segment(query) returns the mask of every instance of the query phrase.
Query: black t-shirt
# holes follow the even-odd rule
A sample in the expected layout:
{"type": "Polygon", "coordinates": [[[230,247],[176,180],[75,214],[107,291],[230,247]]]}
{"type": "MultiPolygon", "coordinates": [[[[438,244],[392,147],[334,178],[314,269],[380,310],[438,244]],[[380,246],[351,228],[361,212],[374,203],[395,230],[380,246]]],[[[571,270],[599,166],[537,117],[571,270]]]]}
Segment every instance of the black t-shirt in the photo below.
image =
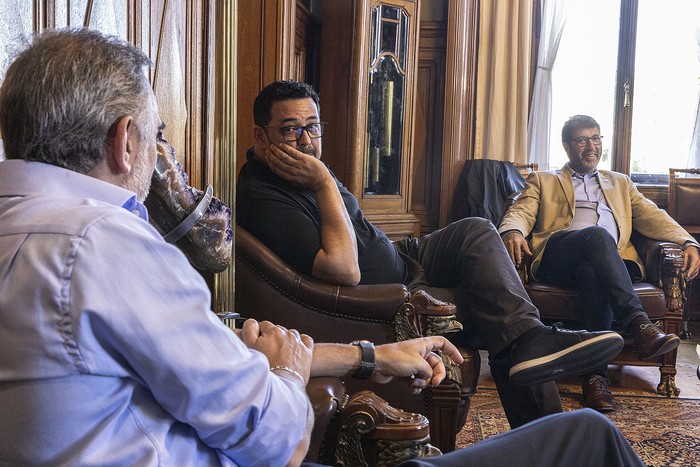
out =
{"type": "MultiPolygon", "coordinates": [[[[242,167],[238,177],[236,201],[236,222],[260,240],[291,266],[306,274],[311,274],[314,259],[322,247],[320,231],[320,218],[314,193],[294,186],[273,174],[265,165],[254,159],[252,149],[246,153],[247,162],[242,167]]],[[[335,180],[355,230],[358,247],[358,256],[361,273],[361,284],[405,283],[407,274],[405,263],[385,234],[373,225],[363,216],[356,198],[332,174],[335,180]]]]}

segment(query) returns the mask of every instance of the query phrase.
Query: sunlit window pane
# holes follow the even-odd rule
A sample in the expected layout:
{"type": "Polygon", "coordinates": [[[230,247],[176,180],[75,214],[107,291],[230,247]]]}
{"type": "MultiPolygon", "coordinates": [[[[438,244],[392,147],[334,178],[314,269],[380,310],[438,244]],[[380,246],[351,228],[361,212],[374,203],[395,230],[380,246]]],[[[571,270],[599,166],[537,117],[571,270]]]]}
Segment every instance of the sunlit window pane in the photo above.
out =
{"type": "Polygon", "coordinates": [[[568,159],[561,144],[561,128],[568,117],[578,114],[585,114],[594,118],[600,123],[603,140],[603,156],[598,168],[607,169],[611,167],[611,148],[614,140],[613,129],[614,100],[616,76],[620,5],[619,0],[570,0],[567,17],[552,75],[552,126],[550,146],[550,169],[561,168],[568,159]]]}
{"type": "Polygon", "coordinates": [[[686,167],[694,123],[700,77],[696,32],[700,23],[700,0],[676,0],[669,2],[641,0],[638,7],[638,12],[631,149],[631,173],[646,173],[667,174],[670,167],[686,167]]]}

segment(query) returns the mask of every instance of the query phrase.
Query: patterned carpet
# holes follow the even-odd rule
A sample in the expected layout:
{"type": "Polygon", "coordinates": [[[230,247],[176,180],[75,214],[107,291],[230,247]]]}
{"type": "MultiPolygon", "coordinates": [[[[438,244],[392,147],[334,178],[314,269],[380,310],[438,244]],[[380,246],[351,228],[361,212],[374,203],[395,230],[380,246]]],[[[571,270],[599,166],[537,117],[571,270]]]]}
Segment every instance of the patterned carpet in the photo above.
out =
{"type": "MultiPolygon", "coordinates": [[[[643,461],[651,467],[672,466],[693,466],[700,465],[700,400],[679,398],[671,399],[655,396],[640,396],[616,395],[618,410],[608,416],[618,426],[643,461]]],[[[463,447],[490,436],[508,430],[509,426],[496,391],[490,388],[480,388],[477,394],[473,396],[467,422],[457,438],[457,447],[463,447]]],[[[561,395],[564,410],[574,410],[581,407],[579,394],[567,392],[561,395]]]]}

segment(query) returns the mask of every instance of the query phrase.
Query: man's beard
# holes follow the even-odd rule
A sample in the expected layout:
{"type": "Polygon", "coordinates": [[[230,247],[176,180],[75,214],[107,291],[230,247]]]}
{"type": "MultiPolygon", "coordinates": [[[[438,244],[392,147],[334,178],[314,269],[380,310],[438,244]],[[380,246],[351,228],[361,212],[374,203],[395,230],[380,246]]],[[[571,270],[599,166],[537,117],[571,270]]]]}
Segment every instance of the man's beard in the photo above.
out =
{"type": "Polygon", "coordinates": [[[136,193],[137,199],[140,203],[144,202],[149,192],[150,188],[152,173],[149,169],[148,160],[148,155],[146,150],[139,155],[138,162],[133,166],[133,170],[129,174],[124,183],[123,188],[136,193]]]}

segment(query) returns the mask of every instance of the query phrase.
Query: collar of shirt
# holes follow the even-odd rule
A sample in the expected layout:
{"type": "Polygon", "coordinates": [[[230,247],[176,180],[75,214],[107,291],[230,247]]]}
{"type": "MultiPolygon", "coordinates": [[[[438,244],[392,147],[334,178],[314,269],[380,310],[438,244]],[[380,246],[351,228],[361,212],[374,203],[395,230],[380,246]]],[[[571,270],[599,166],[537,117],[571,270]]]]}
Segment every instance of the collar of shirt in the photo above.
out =
{"type": "Polygon", "coordinates": [[[595,176],[597,177],[599,173],[597,169],[597,167],[593,172],[586,174],[581,174],[572,169],[568,163],[565,166],[565,168],[570,174],[572,178],[586,179],[585,178],[586,175],[591,176],[588,178],[595,176]]]}
{"type": "Polygon", "coordinates": [[[146,207],[137,201],[136,194],[131,191],[101,180],[50,164],[20,160],[6,160],[0,162],[0,197],[40,195],[56,198],[87,198],[122,207],[137,215],[147,221],[148,217],[146,207]]]}

